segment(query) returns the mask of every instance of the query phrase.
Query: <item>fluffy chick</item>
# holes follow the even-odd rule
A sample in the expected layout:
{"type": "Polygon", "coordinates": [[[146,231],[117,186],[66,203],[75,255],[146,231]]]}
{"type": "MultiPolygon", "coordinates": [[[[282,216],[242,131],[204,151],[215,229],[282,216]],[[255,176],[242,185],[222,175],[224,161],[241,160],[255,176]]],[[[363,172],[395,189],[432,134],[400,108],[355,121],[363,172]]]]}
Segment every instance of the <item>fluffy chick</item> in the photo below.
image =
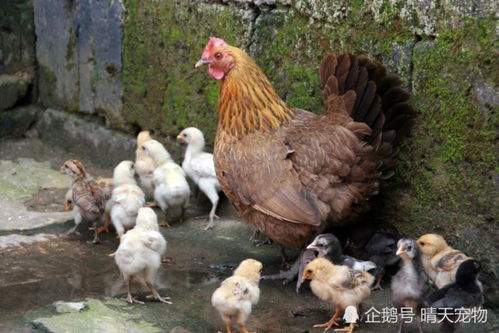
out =
{"type": "Polygon", "coordinates": [[[124,235],[126,229],[130,229],[134,227],[139,209],[145,204],[145,196],[143,192],[136,184],[134,177],[135,172],[134,167],[134,163],[131,161],[122,161],[115,167],[113,175],[113,180],[115,188],[112,192],[112,196],[110,205],[111,209],[111,220],[115,228],[117,233],[120,238],[124,235]]]}
{"type": "MultiPolygon", "coordinates": [[[[394,306],[399,309],[403,307],[410,307],[416,315],[416,319],[419,331],[423,333],[419,314],[423,301],[423,296],[428,286],[428,278],[424,271],[421,260],[421,253],[415,240],[409,239],[399,239],[397,246],[398,248],[396,253],[401,259],[400,269],[393,277],[391,281],[392,298],[394,306]]],[[[404,320],[401,319],[398,333],[402,332],[404,320]]]]}
{"type": "Polygon", "coordinates": [[[396,246],[398,241],[401,237],[398,233],[385,231],[373,226],[367,226],[353,226],[348,228],[346,236],[345,252],[355,258],[363,260],[368,260],[375,263],[377,267],[375,273],[375,284],[372,290],[382,290],[381,281],[385,273],[386,267],[396,264],[400,258],[396,254],[396,246]]]}
{"type": "Polygon", "coordinates": [[[259,261],[252,259],[247,259],[242,261],[231,277],[224,280],[221,285],[213,294],[211,300],[212,305],[218,310],[226,327],[227,333],[232,333],[232,317],[235,317],[242,333],[248,333],[245,323],[252,310],[252,306],[258,302],[260,294],[259,281],[263,266],[259,261]]]}
{"type": "Polygon", "coordinates": [[[150,297],[163,303],[173,304],[165,298],[161,297],[155,288],[154,284],[157,272],[161,264],[161,257],[166,250],[167,242],[158,230],[157,216],[151,208],[145,207],[141,207],[138,212],[135,228],[126,233],[122,238],[119,246],[116,252],[115,261],[119,268],[127,288],[127,302],[132,303],[143,303],[133,298],[130,290],[130,286],[132,278],[136,278],[143,279],[152,292],[150,297]]]}
{"type": "Polygon", "coordinates": [[[214,227],[213,221],[214,217],[218,217],[215,214],[219,199],[219,193],[221,188],[216,175],[214,165],[213,154],[204,152],[205,140],[202,132],[198,128],[190,127],[181,131],[177,138],[178,141],[187,144],[184,160],[182,164],[182,167],[186,173],[194,182],[204,194],[208,197],[212,204],[212,208],[208,216],[209,222],[205,229],[205,231],[214,227]]]}
{"type": "MultiPolygon", "coordinates": [[[[311,280],[310,286],[314,294],[321,299],[329,302],[335,304],[335,312],[330,320],[326,323],[314,325],[314,327],[324,327],[326,331],[334,325],[337,325],[336,321],[341,312],[349,306],[354,306],[357,310],[360,303],[369,296],[371,291],[370,286],[374,281],[374,277],[370,274],[366,272],[361,272],[353,270],[346,266],[341,266],[335,265],[325,258],[318,258],[306,265],[302,277],[303,280],[311,280]]],[[[352,332],[355,325],[351,324],[345,331],[352,332]]]]}
{"type": "Polygon", "coordinates": [[[417,241],[417,243],[422,253],[423,265],[424,269],[435,285],[439,289],[446,285],[454,282],[457,269],[462,262],[470,258],[460,251],[454,249],[448,245],[442,236],[435,234],[427,234],[420,237],[417,241]]]}
{"type": "Polygon", "coordinates": [[[183,220],[189,201],[190,193],[190,188],[187,182],[185,172],[180,166],[173,162],[169,162],[158,167],[154,172],[154,182],[155,186],[154,195],[155,200],[159,205],[161,209],[165,214],[165,218],[161,225],[162,226],[169,226],[166,217],[169,210],[180,208],[181,210],[181,214],[178,219],[183,220]]]}
{"type": "Polygon", "coordinates": [[[70,188],[72,194],[73,212],[75,222],[75,226],[68,231],[67,234],[74,233],[81,222],[83,218],[92,221],[94,230],[94,237],[93,242],[94,244],[99,242],[98,233],[98,225],[103,223],[106,200],[104,192],[101,188],[85,170],[81,162],[74,160],[67,160],[60,169],[61,172],[70,176],[72,181],[70,188]]]}
{"type": "Polygon", "coordinates": [[[146,156],[150,157],[153,161],[154,165],[154,169],[168,162],[173,162],[171,156],[164,146],[157,140],[152,139],[146,141],[142,144],[143,150],[146,156]]]}
{"type": "MultiPolygon", "coordinates": [[[[461,263],[456,271],[455,282],[444,287],[432,293],[427,300],[427,307],[439,309],[448,308],[446,309],[469,308],[481,305],[484,301],[483,296],[483,288],[481,283],[478,279],[478,276],[481,269],[481,265],[477,260],[470,259],[461,263]]],[[[451,321],[443,319],[441,328],[443,332],[453,332],[455,327],[451,321]]],[[[452,321],[456,321],[455,315],[450,318],[452,321]]]]}
{"type": "Polygon", "coordinates": [[[151,136],[149,131],[141,131],[137,137],[137,147],[135,153],[135,168],[140,180],[140,183],[143,190],[148,197],[152,197],[154,189],[153,178],[153,174],[155,167],[154,161],[145,151],[143,144],[147,141],[152,140],[151,136]]]}

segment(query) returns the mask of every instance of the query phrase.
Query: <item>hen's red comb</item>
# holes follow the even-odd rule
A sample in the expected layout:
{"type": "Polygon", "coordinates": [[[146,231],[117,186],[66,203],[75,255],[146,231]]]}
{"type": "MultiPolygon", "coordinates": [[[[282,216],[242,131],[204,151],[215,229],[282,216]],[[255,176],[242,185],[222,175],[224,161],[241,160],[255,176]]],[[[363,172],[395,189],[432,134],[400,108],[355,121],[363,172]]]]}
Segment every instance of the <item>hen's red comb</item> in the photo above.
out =
{"type": "Polygon", "coordinates": [[[202,55],[202,58],[208,58],[209,56],[210,51],[215,47],[219,47],[227,44],[224,40],[216,37],[210,37],[209,40],[208,44],[206,46],[202,55]]]}

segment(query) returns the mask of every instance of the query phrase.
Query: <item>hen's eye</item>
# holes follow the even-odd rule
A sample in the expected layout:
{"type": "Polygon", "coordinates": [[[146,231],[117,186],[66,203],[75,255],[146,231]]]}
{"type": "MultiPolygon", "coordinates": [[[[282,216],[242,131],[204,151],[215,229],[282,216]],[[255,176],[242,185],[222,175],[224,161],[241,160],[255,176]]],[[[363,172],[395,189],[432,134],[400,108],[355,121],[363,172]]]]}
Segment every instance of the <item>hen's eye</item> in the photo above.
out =
{"type": "Polygon", "coordinates": [[[215,55],[214,55],[217,60],[221,59],[222,57],[222,53],[220,52],[216,52],[215,55]]]}

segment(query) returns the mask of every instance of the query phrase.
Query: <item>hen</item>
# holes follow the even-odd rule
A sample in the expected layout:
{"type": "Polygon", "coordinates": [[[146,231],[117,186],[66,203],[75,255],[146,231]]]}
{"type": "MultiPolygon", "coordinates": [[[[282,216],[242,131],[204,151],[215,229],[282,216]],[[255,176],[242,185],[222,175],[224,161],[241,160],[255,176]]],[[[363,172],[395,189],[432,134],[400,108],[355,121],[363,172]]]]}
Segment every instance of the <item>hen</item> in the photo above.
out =
{"type": "Polygon", "coordinates": [[[98,231],[98,225],[103,224],[106,201],[105,195],[102,189],[97,183],[85,170],[81,162],[74,160],[68,160],[61,167],[60,171],[70,176],[72,180],[70,189],[71,193],[71,199],[73,207],[75,226],[68,231],[67,234],[74,233],[81,222],[83,218],[92,221],[94,230],[94,237],[93,242],[94,244],[99,242],[98,231]]]}
{"type": "Polygon", "coordinates": [[[231,333],[232,317],[236,317],[237,324],[240,328],[242,333],[249,333],[245,327],[245,323],[252,310],[252,306],[258,302],[260,295],[259,282],[260,276],[263,266],[259,261],[252,259],[247,259],[242,261],[232,276],[224,280],[221,285],[213,294],[211,300],[212,304],[219,312],[226,326],[227,333],[231,333]]]}
{"type": "Polygon", "coordinates": [[[212,204],[212,208],[209,214],[209,222],[205,229],[205,230],[213,228],[213,221],[219,200],[220,186],[217,179],[213,159],[213,154],[204,152],[205,140],[202,132],[198,128],[190,127],[181,131],[176,140],[187,144],[187,147],[182,167],[186,173],[194,182],[204,194],[208,197],[212,204]]]}
{"type": "Polygon", "coordinates": [[[135,172],[134,167],[134,163],[131,161],[122,161],[115,167],[113,175],[113,180],[115,187],[112,193],[111,204],[111,220],[120,239],[124,234],[126,229],[130,229],[134,227],[139,209],[145,204],[145,196],[143,192],[136,184],[134,177],[135,172]]]}
{"type": "Polygon", "coordinates": [[[153,159],[145,153],[143,146],[145,142],[152,139],[149,131],[141,131],[137,137],[137,146],[135,154],[135,168],[140,180],[140,184],[147,197],[152,197],[153,191],[154,191],[153,176],[154,168],[155,168],[153,159]]]}
{"type": "MultiPolygon", "coordinates": [[[[337,325],[336,321],[341,312],[349,306],[354,306],[357,310],[360,303],[369,296],[371,291],[370,286],[374,282],[374,277],[368,273],[355,271],[346,266],[341,266],[335,265],[325,258],[318,258],[306,265],[302,277],[303,281],[307,279],[312,280],[310,285],[314,294],[321,299],[335,304],[335,313],[329,321],[323,324],[314,325],[314,327],[324,327],[326,331],[334,325],[337,325]]],[[[347,331],[353,332],[353,324],[347,331]]]]}
{"type": "Polygon", "coordinates": [[[208,74],[220,82],[218,109],[219,119],[215,142],[214,156],[216,172],[221,188],[238,211],[259,230],[281,245],[289,247],[304,247],[315,234],[330,225],[346,222],[368,206],[370,197],[378,193],[380,181],[390,176],[397,143],[409,130],[413,122],[412,109],[408,102],[409,94],[400,88],[400,78],[386,74],[386,70],[382,65],[347,54],[327,56],[322,62],[320,70],[325,102],[322,114],[317,114],[288,106],[277,94],[265,75],[248,54],[218,38],[211,38],[196,66],[208,65],[208,74]]]}
{"type": "Polygon", "coordinates": [[[161,263],[161,256],[166,250],[166,241],[159,231],[156,215],[152,209],[147,207],[139,208],[135,228],[124,235],[116,252],[115,261],[119,268],[127,288],[127,302],[132,303],[143,303],[131,297],[130,284],[133,277],[143,279],[152,292],[152,298],[164,303],[172,304],[167,299],[160,296],[154,286],[156,275],[161,263]]]}
{"type": "Polygon", "coordinates": [[[460,264],[470,258],[460,251],[448,246],[445,240],[442,236],[435,234],[427,234],[420,237],[417,241],[417,243],[422,253],[422,260],[424,269],[437,288],[441,288],[454,282],[456,277],[456,272],[460,264]]]}

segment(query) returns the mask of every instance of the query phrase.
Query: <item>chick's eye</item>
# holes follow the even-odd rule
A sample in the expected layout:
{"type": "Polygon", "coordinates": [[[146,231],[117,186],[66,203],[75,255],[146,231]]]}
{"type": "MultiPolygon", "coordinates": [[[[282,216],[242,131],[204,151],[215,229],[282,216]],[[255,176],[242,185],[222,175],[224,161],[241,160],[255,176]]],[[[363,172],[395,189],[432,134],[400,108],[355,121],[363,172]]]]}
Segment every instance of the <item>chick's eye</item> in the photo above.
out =
{"type": "Polygon", "coordinates": [[[423,242],[418,243],[422,246],[424,246],[426,244],[423,242]]]}
{"type": "Polygon", "coordinates": [[[220,52],[216,52],[214,56],[217,60],[220,60],[222,57],[222,53],[220,52]]]}
{"type": "Polygon", "coordinates": [[[309,269],[308,268],[307,273],[311,274],[309,273],[312,273],[312,271],[313,270],[309,269]]]}
{"type": "Polygon", "coordinates": [[[407,249],[409,251],[413,250],[412,249],[412,246],[408,246],[407,249]]]}

